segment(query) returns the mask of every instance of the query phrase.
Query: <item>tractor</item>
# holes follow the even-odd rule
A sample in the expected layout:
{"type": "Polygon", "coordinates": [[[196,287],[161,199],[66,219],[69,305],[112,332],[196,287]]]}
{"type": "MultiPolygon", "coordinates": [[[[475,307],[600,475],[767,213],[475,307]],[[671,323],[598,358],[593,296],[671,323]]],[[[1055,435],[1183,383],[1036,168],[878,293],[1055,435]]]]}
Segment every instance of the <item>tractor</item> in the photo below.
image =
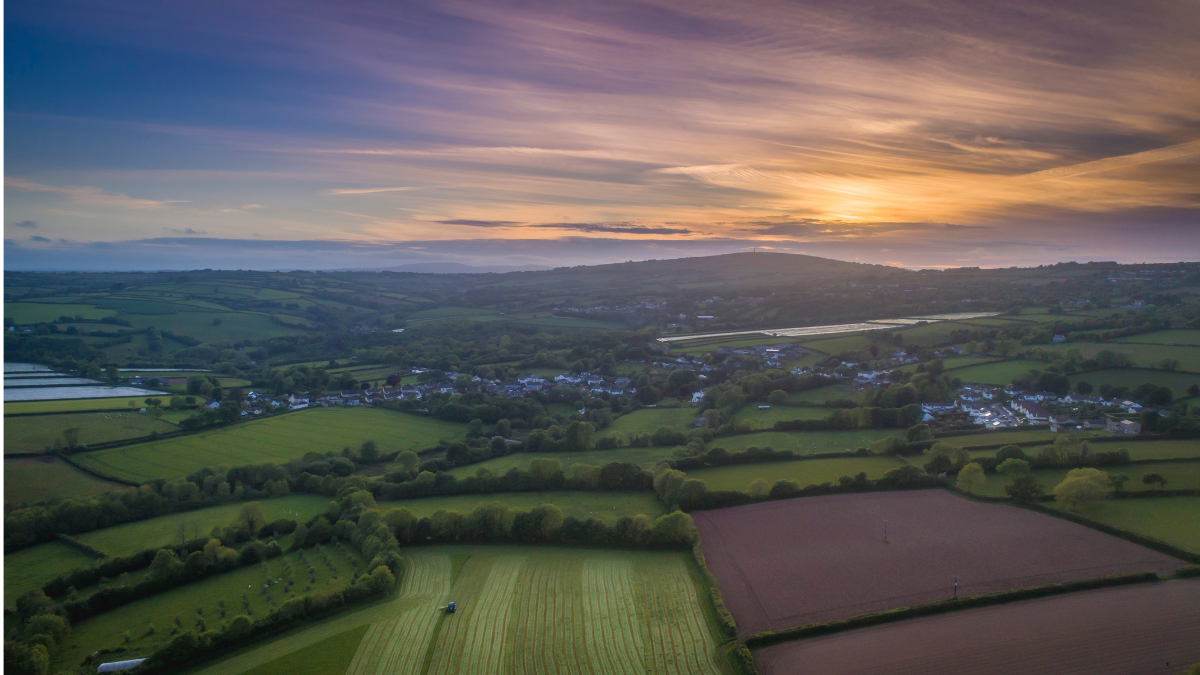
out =
{"type": "Polygon", "coordinates": [[[450,601],[446,608],[446,613],[451,614],[455,613],[456,609],[456,604],[454,601],[450,601]]]}

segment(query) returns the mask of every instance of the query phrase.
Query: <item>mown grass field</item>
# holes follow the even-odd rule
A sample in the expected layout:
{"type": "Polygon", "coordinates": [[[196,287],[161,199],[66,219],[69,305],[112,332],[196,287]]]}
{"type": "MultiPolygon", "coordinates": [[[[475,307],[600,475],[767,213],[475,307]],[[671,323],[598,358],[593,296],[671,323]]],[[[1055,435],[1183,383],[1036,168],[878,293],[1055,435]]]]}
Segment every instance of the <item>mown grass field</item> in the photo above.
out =
{"type": "Polygon", "coordinates": [[[549,672],[580,673],[718,673],[714,633],[705,614],[687,557],[680,553],[621,552],[513,547],[435,547],[411,550],[411,566],[400,595],[412,601],[397,605],[395,614],[374,624],[360,643],[347,675],[374,673],[526,673],[549,672]],[[443,615],[436,609],[452,598],[460,605],[456,615],[443,615]]]}
{"type": "Polygon", "coordinates": [[[950,374],[966,383],[1001,385],[1006,385],[1011,383],[1014,376],[1024,374],[1032,370],[1045,370],[1047,364],[1035,361],[1014,360],[956,369],[950,374]]]}
{"type": "Polygon", "coordinates": [[[690,407],[682,408],[663,408],[643,409],[621,416],[599,432],[598,436],[622,436],[627,438],[633,433],[652,434],[660,427],[666,425],[672,426],[676,431],[685,432],[690,429],[698,414],[697,409],[690,407]]]}
{"type": "Polygon", "coordinates": [[[1044,442],[1049,443],[1059,436],[1045,429],[1040,430],[1002,430],[988,431],[958,436],[949,436],[938,440],[960,447],[968,448],[989,445],[1031,442],[1044,442]]]}
{"type": "Polygon", "coordinates": [[[77,568],[89,566],[95,561],[93,557],[69,545],[54,541],[4,555],[4,605],[7,610],[13,608],[17,599],[26,593],[40,589],[44,584],[58,575],[77,568]]]}
{"type": "Polygon", "coordinates": [[[865,471],[868,479],[878,479],[888,471],[904,465],[902,461],[889,457],[865,457],[861,458],[844,458],[801,460],[782,462],[769,462],[692,470],[687,472],[688,478],[704,480],[710,490],[728,490],[745,491],[750,483],[761,478],[772,484],[779,480],[793,480],[802,487],[830,482],[835,484],[841,476],[853,476],[865,471]]]}
{"type": "Polygon", "coordinates": [[[799,454],[814,454],[853,451],[861,447],[867,447],[873,441],[886,437],[902,434],[903,430],[891,429],[870,429],[866,430],[834,431],[784,432],[768,431],[715,438],[707,444],[708,448],[722,447],[731,452],[740,452],[752,447],[769,447],[779,451],[790,450],[799,454]]]}
{"type": "Polygon", "coordinates": [[[1121,338],[1122,342],[1129,343],[1162,345],[1168,342],[1172,342],[1176,345],[1183,345],[1200,346],[1200,330],[1177,329],[1173,330],[1167,330],[1121,338]]]}
{"type": "Polygon", "coordinates": [[[96,478],[53,456],[23,458],[9,458],[4,461],[4,499],[6,504],[13,505],[65,498],[86,499],[110,491],[124,489],[125,486],[96,478]]]}
{"type": "Polygon", "coordinates": [[[441,510],[468,515],[477,506],[498,502],[507,507],[520,511],[529,511],[543,504],[552,503],[562,509],[565,517],[573,516],[582,520],[594,518],[610,524],[623,517],[631,517],[642,514],[657,518],[665,513],[662,503],[651,492],[611,492],[552,491],[546,492],[497,493],[492,495],[462,495],[433,497],[384,502],[384,508],[397,507],[407,508],[417,518],[428,517],[441,510]]]}
{"type": "Polygon", "coordinates": [[[365,570],[361,556],[348,546],[344,551],[332,543],[275,558],[263,564],[239,568],[136,601],[72,625],[72,632],[52,662],[52,671],[77,666],[88,655],[101,648],[116,648],[123,645],[123,632],[128,631],[131,639],[123,658],[143,657],[170,640],[175,617],[180,617],[182,630],[196,630],[201,619],[209,630],[217,629],[238,615],[247,613],[243,598],[248,603],[252,619],[261,618],[293,595],[303,595],[309,587],[314,590],[345,583],[365,570]],[[220,602],[225,606],[227,616],[221,617],[220,602]],[[152,623],[155,630],[154,635],[146,635],[152,623]],[[289,587],[288,579],[295,579],[289,587]]]}
{"type": "Polygon", "coordinates": [[[4,318],[12,318],[17,325],[56,321],[61,316],[74,317],[79,314],[86,319],[99,319],[116,315],[116,312],[110,309],[99,309],[91,305],[77,304],[6,302],[4,306],[4,318]]]}
{"type": "Polygon", "coordinates": [[[861,393],[848,384],[835,384],[790,394],[788,398],[788,402],[799,403],[822,403],[832,400],[847,400],[858,401],[861,393]]]}
{"type": "Polygon", "coordinates": [[[836,411],[831,408],[807,407],[795,407],[780,405],[773,405],[765,410],[760,410],[757,403],[751,403],[740,409],[734,416],[735,421],[743,421],[755,424],[757,429],[770,430],[777,421],[805,420],[823,420],[831,416],[836,411]]]}
{"type": "MultiPolygon", "coordinates": [[[[944,369],[964,368],[970,366],[983,365],[1001,360],[994,358],[985,358],[970,356],[961,356],[942,359],[944,369]]],[[[895,369],[901,371],[916,372],[919,363],[910,363],[895,369]]]]}
{"type": "Polygon", "coordinates": [[[381,454],[398,450],[419,450],[436,444],[438,440],[462,437],[466,426],[381,409],[332,407],[311,409],[265,419],[255,420],[192,435],[75,455],[81,465],[104,475],[135,481],[184,476],[206,466],[234,466],[272,462],[281,464],[312,451],[318,452],[339,451],[345,447],[357,448],[365,440],[376,440],[381,454]]]}
{"type": "Polygon", "coordinates": [[[157,315],[127,314],[125,317],[135,329],[150,326],[171,330],[178,335],[184,335],[207,342],[230,341],[265,338],[299,333],[303,331],[284,327],[271,321],[269,317],[261,314],[226,311],[182,311],[175,314],[157,315]],[[220,322],[214,326],[214,321],[220,322]]]}
{"type": "MultiPolygon", "coordinates": [[[[1142,481],[1144,476],[1151,473],[1158,473],[1168,480],[1167,490],[1188,489],[1200,489],[1200,462],[1181,463],[1165,462],[1153,462],[1149,463],[1100,468],[1110,476],[1121,474],[1129,477],[1123,489],[1127,491],[1146,491],[1158,488],[1146,485],[1142,481]]],[[[1062,482],[1069,470],[1068,468],[1035,470],[1031,473],[1039,482],[1046,494],[1050,494],[1055,486],[1062,482]]],[[[1012,481],[1010,477],[999,474],[987,474],[984,485],[977,493],[984,496],[1006,497],[1004,487],[1012,481]]]]}
{"type": "MultiPolygon", "coordinates": [[[[155,518],[111,527],[77,535],[78,539],[103,551],[110,556],[126,556],[149,548],[166,546],[179,543],[179,535],[182,530],[186,540],[208,535],[215,526],[231,525],[245,503],[235,502],[229,504],[162,516],[155,518]]],[[[303,522],[327,509],[332,498],[313,495],[291,495],[286,497],[259,500],[268,523],[279,518],[288,518],[303,522]]]]}
{"type": "Polygon", "coordinates": [[[5,402],[3,408],[6,415],[29,413],[64,412],[75,411],[126,410],[145,407],[145,399],[149,397],[156,397],[168,400],[171,394],[156,392],[142,396],[56,400],[5,402]]]}
{"type": "Polygon", "coordinates": [[[178,430],[177,426],[140,412],[97,413],[11,417],[5,420],[4,431],[4,453],[43,451],[62,439],[64,431],[69,428],[80,428],[79,442],[85,445],[148,436],[153,432],[166,433],[178,430]]]}
{"type": "Polygon", "coordinates": [[[1136,368],[1129,369],[1113,369],[1083,372],[1068,376],[1073,387],[1078,381],[1085,381],[1097,388],[1105,384],[1128,387],[1132,390],[1143,384],[1149,383],[1157,386],[1170,388],[1175,398],[1185,398],[1188,387],[1192,385],[1200,385],[1200,374],[1136,368]]]}
{"type": "Polygon", "coordinates": [[[1137,367],[1151,367],[1165,359],[1177,359],[1180,363],[1180,370],[1196,373],[1200,373],[1200,348],[1195,347],[1140,344],[1127,343],[1123,344],[1111,343],[1063,343],[1056,346],[1062,349],[1079,348],[1085,358],[1093,358],[1100,350],[1108,350],[1125,353],[1133,359],[1137,367]]]}
{"type": "Polygon", "coordinates": [[[1132,460],[1191,458],[1200,457],[1200,439],[1189,439],[1187,440],[1171,440],[1143,441],[1126,443],[1098,444],[1092,445],[1093,451],[1109,451],[1123,448],[1129,451],[1132,460]]]}
{"type": "Polygon", "coordinates": [[[627,462],[650,468],[662,459],[669,458],[674,448],[667,447],[631,448],[626,447],[609,450],[595,450],[587,452],[541,453],[516,453],[478,463],[453,468],[448,472],[460,478],[473,475],[482,468],[501,474],[512,468],[527,468],[532,460],[536,458],[558,459],[562,464],[565,471],[569,471],[571,466],[577,463],[600,466],[614,462],[627,462]]]}
{"type": "Polygon", "coordinates": [[[358,646],[369,627],[369,623],[359,626],[318,641],[308,646],[246,671],[244,675],[275,675],[281,673],[292,675],[343,675],[353,659],[358,646]]]}
{"type": "MultiPolygon", "coordinates": [[[[1200,553],[1200,497],[1162,497],[1158,498],[1124,499],[1109,499],[1096,508],[1082,513],[1086,517],[1119,529],[1154,538],[1193,552],[1200,553]]],[[[1053,502],[1047,505],[1058,507],[1053,502]]]]}

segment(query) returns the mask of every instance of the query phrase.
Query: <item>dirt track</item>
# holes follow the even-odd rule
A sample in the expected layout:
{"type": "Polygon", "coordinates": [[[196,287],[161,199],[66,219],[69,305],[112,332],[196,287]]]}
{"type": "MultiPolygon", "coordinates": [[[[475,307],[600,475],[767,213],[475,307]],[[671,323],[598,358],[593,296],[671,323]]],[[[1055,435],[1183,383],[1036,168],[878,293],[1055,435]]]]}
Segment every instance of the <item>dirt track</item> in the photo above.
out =
{"type": "Polygon", "coordinates": [[[951,597],[956,575],[959,595],[975,595],[994,591],[1140,571],[1171,572],[1187,563],[1125,541],[1057,518],[1014,507],[968,501],[940,489],[803,498],[693,513],[710,567],[720,580],[726,604],[736,619],[741,635],[860,615],[951,597]],[[883,542],[883,521],[888,520],[888,543],[883,542]]]}
{"type": "Polygon", "coordinates": [[[915,619],[768,647],[754,654],[761,675],[809,674],[814,675],[926,675],[970,673],[974,675],[1141,675],[1145,674],[1180,675],[1190,663],[1200,662],[1200,578],[1076,593],[915,619]]]}

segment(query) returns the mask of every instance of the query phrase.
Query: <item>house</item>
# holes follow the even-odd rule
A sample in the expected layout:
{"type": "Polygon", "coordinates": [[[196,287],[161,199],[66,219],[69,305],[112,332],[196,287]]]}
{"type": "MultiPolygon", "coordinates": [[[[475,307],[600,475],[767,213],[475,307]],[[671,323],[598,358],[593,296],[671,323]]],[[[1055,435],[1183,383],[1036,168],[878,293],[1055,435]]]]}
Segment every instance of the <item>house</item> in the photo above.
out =
{"type": "Polygon", "coordinates": [[[704,395],[704,391],[693,392],[691,399],[691,405],[698,405],[703,399],[704,395]]]}
{"type": "Polygon", "coordinates": [[[1052,337],[1052,343],[1061,343],[1066,342],[1066,335],[1057,334],[1052,337]]]}
{"type": "Polygon", "coordinates": [[[1012,409],[1023,412],[1028,420],[1032,422],[1047,422],[1050,416],[1049,412],[1033,401],[1022,400],[1012,402],[1012,409]]]}
{"type": "Polygon", "coordinates": [[[1126,400],[1117,404],[1131,414],[1137,414],[1143,411],[1143,406],[1135,402],[1126,400]]]}
{"type": "Polygon", "coordinates": [[[206,404],[205,403],[205,407],[211,409],[216,409],[220,408],[220,403],[216,401],[212,401],[206,404]]]}
{"type": "Polygon", "coordinates": [[[1107,425],[1107,430],[1111,432],[1132,435],[1136,435],[1141,433],[1141,424],[1131,420],[1121,420],[1109,419],[1107,425]]]}

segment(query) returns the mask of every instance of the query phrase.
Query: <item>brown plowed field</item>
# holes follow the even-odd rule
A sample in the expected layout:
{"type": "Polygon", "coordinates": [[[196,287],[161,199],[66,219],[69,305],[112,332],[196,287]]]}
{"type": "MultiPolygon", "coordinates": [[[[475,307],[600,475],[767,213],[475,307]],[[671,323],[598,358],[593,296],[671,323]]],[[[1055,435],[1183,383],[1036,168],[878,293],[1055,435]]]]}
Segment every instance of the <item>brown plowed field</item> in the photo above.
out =
{"type": "Polygon", "coordinates": [[[761,675],[933,675],[969,673],[976,675],[1180,675],[1190,663],[1200,662],[1200,578],[1082,592],[926,617],[776,645],[755,652],[755,661],[761,675]]]}
{"type": "Polygon", "coordinates": [[[1169,574],[1185,562],[1070,522],[1012,506],[974,502],[940,489],[800,498],[693,513],[710,569],[719,578],[726,603],[737,621],[740,635],[840,619],[952,597],[955,576],[961,596],[1132,572],[1153,571],[1169,574]],[[888,520],[888,543],[883,542],[883,521],[888,520]]]}

